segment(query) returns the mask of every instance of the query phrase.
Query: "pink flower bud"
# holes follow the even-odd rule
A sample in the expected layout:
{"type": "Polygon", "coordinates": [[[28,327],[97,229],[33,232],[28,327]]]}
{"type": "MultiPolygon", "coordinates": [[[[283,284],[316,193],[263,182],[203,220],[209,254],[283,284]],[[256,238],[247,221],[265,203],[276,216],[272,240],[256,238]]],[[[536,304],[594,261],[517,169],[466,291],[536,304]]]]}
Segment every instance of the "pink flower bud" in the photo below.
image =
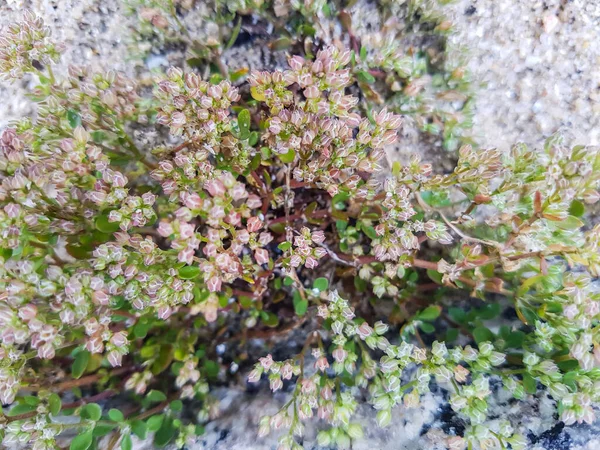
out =
{"type": "Polygon", "coordinates": [[[114,334],[111,339],[110,342],[117,347],[121,347],[125,346],[128,342],[125,332],[121,331],[114,334]]]}
{"type": "Polygon", "coordinates": [[[373,332],[373,329],[365,322],[358,327],[357,332],[358,334],[363,340],[370,336],[373,332]]]}
{"type": "Polygon", "coordinates": [[[255,369],[251,371],[248,377],[248,381],[252,383],[257,382],[260,380],[262,373],[262,371],[258,369],[255,369]]]}
{"type": "Polygon", "coordinates": [[[212,180],[205,183],[204,188],[209,192],[211,196],[216,197],[223,197],[226,191],[225,185],[219,180],[215,179],[216,180],[212,180]]]}
{"type": "Polygon", "coordinates": [[[247,222],[247,228],[249,232],[255,232],[259,231],[262,227],[263,223],[260,218],[259,218],[255,216],[250,218],[249,218],[247,222]]]}
{"type": "Polygon", "coordinates": [[[55,350],[53,345],[51,344],[53,343],[46,343],[44,344],[38,348],[38,357],[44,359],[50,359],[54,358],[55,354],[55,350]]]}
{"type": "Polygon", "coordinates": [[[209,279],[206,283],[207,287],[208,288],[210,292],[216,292],[220,291],[221,287],[222,281],[220,277],[215,275],[210,278],[209,279]]]}
{"type": "Polygon", "coordinates": [[[333,357],[337,362],[342,363],[346,358],[348,354],[343,348],[344,347],[338,346],[333,352],[333,357]]]}
{"type": "Polygon", "coordinates": [[[166,305],[162,306],[158,309],[157,314],[158,318],[163,319],[161,320],[166,320],[173,312],[170,306],[166,305]]]}
{"type": "Polygon", "coordinates": [[[255,251],[255,258],[257,263],[261,265],[263,264],[267,264],[269,261],[269,254],[267,250],[260,248],[255,251]]]}
{"type": "Polygon", "coordinates": [[[268,371],[273,364],[274,360],[273,362],[272,356],[273,355],[269,354],[265,357],[263,357],[259,359],[259,362],[265,371],[268,371]]]}
{"type": "Polygon", "coordinates": [[[110,351],[107,358],[112,367],[122,366],[122,361],[123,355],[119,352],[116,350],[110,351]]]}

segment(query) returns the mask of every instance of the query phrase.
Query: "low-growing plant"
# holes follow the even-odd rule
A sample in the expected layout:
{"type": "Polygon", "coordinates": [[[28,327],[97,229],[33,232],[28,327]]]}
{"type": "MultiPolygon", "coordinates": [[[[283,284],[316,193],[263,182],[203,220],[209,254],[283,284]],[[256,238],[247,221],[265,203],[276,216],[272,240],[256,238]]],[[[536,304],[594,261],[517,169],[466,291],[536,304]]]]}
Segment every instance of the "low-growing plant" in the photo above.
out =
{"type": "Polygon", "coordinates": [[[508,420],[489,419],[490,383],[499,379],[518,401],[542,391],[552,396],[564,424],[593,421],[598,398],[600,349],[598,275],[600,271],[600,226],[591,224],[584,207],[599,200],[600,152],[596,147],[567,147],[555,135],[539,150],[516,144],[509,152],[461,147],[454,172],[440,173],[417,157],[385,167],[385,149],[396,142],[403,118],[385,109],[370,109],[352,93],[363,81],[355,69],[356,52],[338,45],[321,48],[312,55],[290,55],[288,70],[255,71],[235,84],[223,74],[207,81],[194,72],[173,68],[156,78],[152,99],[131,80],[115,72],[93,73],[71,66],[63,77],[53,68],[60,50],[39,18],[27,13],[23,23],[12,25],[0,39],[0,71],[5,79],[16,80],[30,72],[40,81],[30,97],[39,103],[37,119],[24,118],[2,132],[0,143],[0,399],[5,408],[0,415],[0,437],[4,446],[24,445],[37,450],[58,448],[57,439],[68,435],[71,450],[95,449],[106,435],[106,448],[132,449],[132,434],[143,439],[152,431],[156,447],[174,443],[180,448],[195,438],[216,410],[209,387],[229,382],[240,369],[251,383],[267,378],[272,391],[287,389],[291,395],[277,414],[259,419],[259,435],[282,429],[280,449],[299,448],[306,423],[316,416],[325,424],[318,435],[319,445],[346,448],[363,434],[362,425],[353,417],[363,392],[377,411],[377,422],[382,428],[391,424],[393,407],[414,408],[434,384],[444,392],[453,411],[467,426],[464,435],[447,436],[448,448],[525,448],[527,441],[508,420]],[[266,344],[284,340],[287,333],[302,333],[305,344],[287,359],[275,360],[266,344]],[[257,364],[247,354],[248,342],[260,340],[263,353],[257,364]],[[151,149],[138,138],[152,133],[159,142],[151,149]],[[516,312],[514,320],[498,320],[501,311],[516,312]]]}
{"type": "Polygon", "coordinates": [[[306,56],[313,58],[320,45],[341,42],[353,52],[348,67],[355,80],[354,84],[369,109],[385,105],[389,110],[405,115],[405,121],[424,134],[421,140],[432,140],[447,150],[456,151],[461,144],[472,143],[470,136],[473,108],[473,91],[464,55],[449,38],[453,32],[452,21],[446,16],[443,6],[448,1],[412,0],[399,2],[387,1],[372,7],[359,6],[356,1],[241,0],[197,2],[192,1],[124,0],[130,15],[136,16],[132,47],[144,58],[148,52],[168,52],[169,45],[183,46],[187,64],[202,73],[212,70],[223,77],[236,80],[248,73],[248,67],[229,69],[227,62],[240,34],[266,29],[268,33],[260,32],[255,45],[265,47],[273,53],[302,50],[306,56]]]}

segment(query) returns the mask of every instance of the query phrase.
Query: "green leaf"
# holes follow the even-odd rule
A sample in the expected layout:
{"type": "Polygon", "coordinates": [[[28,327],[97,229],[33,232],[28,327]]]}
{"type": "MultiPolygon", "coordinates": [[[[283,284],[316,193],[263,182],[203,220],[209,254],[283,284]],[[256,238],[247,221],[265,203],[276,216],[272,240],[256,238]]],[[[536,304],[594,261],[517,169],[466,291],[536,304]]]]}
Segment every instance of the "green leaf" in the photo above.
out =
{"type": "Polygon", "coordinates": [[[528,394],[535,394],[537,391],[537,383],[535,379],[530,374],[526,373],[524,374],[523,375],[523,383],[525,390],[528,394]]]}
{"type": "Polygon", "coordinates": [[[166,400],[167,398],[165,394],[163,392],[155,390],[151,390],[146,396],[147,399],[152,402],[162,402],[166,400]]]}
{"type": "Polygon", "coordinates": [[[360,58],[362,62],[365,62],[367,57],[367,49],[365,46],[361,46],[359,53],[360,58]]]}
{"type": "Polygon", "coordinates": [[[376,232],[374,227],[370,226],[367,226],[363,225],[362,228],[363,232],[371,239],[373,240],[378,238],[378,236],[376,232]]]}
{"type": "Polygon", "coordinates": [[[29,395],[22,397],[22,399],[23,403],[34,406],[36,406],[40,404],[40,399],[34,396],[29,395]]]}
{"type": "Polygon", "coordinates": [[[6,415],[9,417],[17,416],[18,415],[31,412],[36,410],[36,406],[23,403],[24,404],[18,404],[11,408],[6,415]]]}
{"type": "Polygon", "coordinates": [[[424,332],[428,334],[432,333],[435,331],[435,327],[431,324],[427,322],[423,322],[419,324],[420,329],[424,332]]]}
{"type": "MultiPolygon", "coordinates": [[[[251,131],[249,135],[248,140],[248,144],[252,147],[253,147],[258,143],[260,135],[257,131],[251,131]]],[[[257,153],[259,164],[261,159],[260,157],[261,155],[257,153]]],[[[259,167],[257,165],[253,170],[254,170],[259,167]]]]}
{"type": "Polygon", "coordinates": [[[70,450],[86,450],[90,448],[92,444],[93,437],[92,430],[90,429],[75,437],[72,441],[70,445],[70,450]]]}
{"type": "Polygon", "coordinates": [[[481,326],[480,327],[476,327],[473,331],[473,335],[475,340],[477,344],[488,341],[490,341],[490,342],[494,340],[494,335],[488,328],[481,326]]]}
{"type": "Polygon", "coordinates": [[[181,400],[173,400],[170,404],[170,409],[177,412],[182,410],[183,406],[183,404],[181,400]]]}
{"type": "Polygon", "coordinates": [[[308,308],[308,301],[302,298],[299,293],[298,291],[294,291],[293,298],[293,302],[295,311],[298,316],[303,316],[306,312],[308,308]]]}
{"type": "Polygon", "coordinates": [[[209,378],[214,379],[218,376],[220,369],[219,365],[214,361],[210,360],[205,360],[203,365],[204,371],[209,378]]]}
{"type": "MultiPolygon", "coordinates": [[[[131,425],[131,429],[134,434],[140,439],[142,440],[146,439],[148,431],[148,426],[144,421],[135,419],[137,420],[132,421],[131,425]]],[[[152,417],[148,419],[149,421],[152,417]]]]}
{"type": "Polygon", "coordinates": [[[564,230],[576,230],[582,227],[585,224],[580,219],[572,215],[570,215],[565,219],[561,221],[557,221],[552,223],[558,228],[564,230]]]}
{"type": "Polygon", "coordinates": [[[231,35],[227,43],[225,48],[226,50],[231,48],[235,43],[240,32],[242,23],[241,16],[239,16],[238,19],[237,23],[233,30],[231,35]]]}
{"type": "Polygon", "coordinates": [[[107,423],[97,422],[94,427],[92,433],[94,437],[100,437],[105,436],[109,434],[116,428],[116,424],[112,423],[107,423]]]}
{"type": "Polygon", "coordinates": [[[341,234],[342,233],[347,229],[348,225],[348,221],[342,220],[336,220],[336,227],[337,231],[341,234]]]}
{"type": "Polygon", "coordinates": [[[283,163],[288,164],[293,162],[296,156],[296,152],[292,149],[290,149],[287,153],[278,155],[280,159],[283,163]]]}
{"type": "Polygon", "coordinates": [[[166,446],[175,436],[176,431],[177,431],[173,425],[173,419],[167,417],[163,422],[160,428],[154,436],[154,445],[160,448],[166,446]]]}
{"type": "Polygon", "coordinates": [[[76,379],[80,378],[82,376],[86,369],[90,359],[90,354],[87,350],[83,350],[78,352],[76,356],[72,365],[71,372],[71,376],[76,379]]]}
{"type": "Polygon", "coordinates": [[[279,323],[279,321],[278,316],[271,312],[261,311],[261,318],[264,324],[270,327],[276,327],[279,323]]]}
{"type": "Polygon", "coordinates": [[[67,112],[67,118],[70,126],[74,129],[77,127],[81,125],[81,118],[79,114],[75,111],[71,109],[70,108],[67,112]]]}
{"type": "Polygon", "coordinates": [[[161,426],[166,415],[162,414],[158,414],[160,415],[154,415],[147,419],[147,431],[154,432],[158,430],[161,426]]]}
{"type": "Polygon", "coordinates": [[[431,269],[427,269],[427,274],[431,280],[438,284],[443,284],[442,281],[443,275],[439,272],[435,270],[431,269]]]}
{"type": "Polygon", "coordinates": [[[512,331],[505,340],[508,347],[517,348],[521,348],[526,335],[524,332],[517,330],[516,331],[512,331]]]}
{"type": "Polygon", "coordinates": [[[112,408],[114,409],[110,409],[108,413],[108,417],[112,420],[116,422],[120,422],[124,421],[124,417],[123,413],[120,410],[112,408]]]}
{"type": "Polygon", "coordinates": [[[243,140],[248,138],[250,134],[251,117],[250,113],[247,109],[243,109],[238,115],[238,119],[239,137],[243,140]]]}
{"type": "Polygon", "coordinates": [[[59,414],[62,406],[62,402],[60,398],[56,393],[52,393],[49,397],[48,400],[49,410],[52,415],[55,416],[59,414]]]}
{"type": "Polygon", "coordinates": [[[131,450],[132,448],[132,440],[130,434],[127,434],[122,436],[121,445],[121,450],[131,450]]]}
{"type": "Polygon", "coordinates": [[[416,319],[426,321],[432,321],[436,319],[440,315],[441,311],[441,306],[431,305],[420,312],[416,315],[416,319]]]}
{"type": "Polygon", "coordinates": [[[451,342],[456,340],[457,339],[459,334],[459,330],[455,328],[449,328],[446,333],[445,341],[447,342],[451,342]]]}
{"type": "Polygon", "coordinates": [[[283,281],[284,286],[290,286],[294,284],[294,280],[290,277],[288,277],[286,276],[283,281]]]}
{"type": "Polygon", "coordinates": [[[452,320],[453,320],[459,323],[463,323],[466,317],[466,315],[465,311],[459,308],[454,307],[450,307],[452,308],[449,308],[448,313],[452,320]]]}
{"type": "Polygon", "coordinates": [[[95,225],[96,229],[104,233],[113,233],[119,230],[119,222],[109,222],[108,215],[102,214],[104,215],[97,216],[95,220],[95,225]]]}
{"type": "Polygon", "coordinates": [[[329,281],[325,278],[321,277],[316,279],[313,283],[313,287],[321,292],[325,292],[328,289],[329,285],[329,281]]]}
{"type": "Polygon", "coordinates": [[[478,317],[479,317],[483,320],[490,320],[496,318],[500,314],[501,310],[500,304],[496,303],[487,304],[477,312],[478,317]]]}
{"type": "Polygon", "coordinates": [[[164,419],[160,428],[156,433],[154,439],[154,443],[158,448],[164,447],[172,440],[176,433],[176,429],[173,425],[173,419],[167,417],[164,419]]]}
{"type": "Polygon", "coordinates": [[[358,71],[356,75],[358,80],[366,83],[371,84],[375,82],[375,77],[367,71],[361,70],[362,71],[358,71]]]}
{"type": "Polygon", "coordinates": [[[200,270],[199,266],[184,266],[179,269],[178,274],[179,278],[186,280],[194,279],[198,277],[200,274],[200,270]]]}
{"type": "Polygon", "coordinates": [[[80,417],[84,419],[88,419],[95,422],[101,419],[102,413],[102,408],[98,404],[94,403],[90,403],[83,406],[80,411],[80,417]]]}
{"type": "Polygon", "coordinates": [[[584,215],[585,211],[585,207],[583,203],[581,201],[577,200],[573,200],[573,201],[570,206],[569,210],[569,214],[576,217],[581,217],[584,215]]]}
{"type": "Polygon", "coordinates": [[[290,248],[291,248],[292,244],[290,242],[284,241],[286,242],[283,242],[278,245],[278,249],[285,252],[286,251],[290,248]]]}

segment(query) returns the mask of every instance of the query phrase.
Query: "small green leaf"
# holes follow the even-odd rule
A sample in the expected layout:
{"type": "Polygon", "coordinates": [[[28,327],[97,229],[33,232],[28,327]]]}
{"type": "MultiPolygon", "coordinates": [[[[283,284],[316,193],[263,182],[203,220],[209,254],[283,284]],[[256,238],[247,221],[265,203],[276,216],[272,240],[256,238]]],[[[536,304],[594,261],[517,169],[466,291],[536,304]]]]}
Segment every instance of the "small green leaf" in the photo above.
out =
{"type": "Polygon", "coordinates": [[[416,319],[426,321],[432,321],[436,319],[440,315],[441,311],[441,306],[431,305],[420,312],[416,315],[416,319]]]}
{"type": "Polygon", "coordinates": [[[481,326],[477,327],[473,330],[473,336],[477,344],[488,341],[493,341],[494,339],[494,335],[488,328],[481,326]]]}
{"type": "Polygon", "coordinates": [[[364,226],[363,224],[362,228],[363,232],[371,239],[373,240],[378,238],[378,236],[373,226],[364,226]]]}
{"type": "Polygon", "coordinates": [[[100,420],[102,413],[102,408],[98,404],[94,403],[90,403],[83,406],[80,411],[80,416],[84,419],[88,419],[94,421],[94,422],[100,420]]]}
{"type": "Polygon", "coordinates": [[[112,423],[107,423],[97,422],[94,427],[93,430],[93,436],[96,437],[100,437],[105,436],[109,434],[116,428],[116,424],[112,423]]]}
{"type": "Polygon", "coordinates": [[[75,437],[72,441],[70,445],[70,450],[86,450],[90,448],[92,444],[93,437],[92,430],[90,429],[75,437]]]}
{"type": "Polygon", "coordinates": [[[122,436],[121,445],[121,450],[132,450],[132,440],[130,434],[127,434],[122,436]]]}
{"type": "Polygon", "coordinates": [[[530,374],[526,373],[524,374],[523,375],[523,383],[525,390],[528,394],[535,394],[537,391],[537,383],[535,379],[530,374]]]}
{"type": "Polygon", "coordinates": [[[230,49],[235,43],[240,32],[242,23],[241,16],[239,16],[238,19],[237,23],[233,30],[231,35],[226,45],[225,49],[230,49]]]}
{"type": "Polygon", "coordinates": [[[303,316],[306,312],[308,308],[308,302],[306,299],[302,299],[298,291],[294,291],[293,296],[293,301],[295,312],[298,316],[303,316]]]}
{"type": "Polygon", "coordinates": [[[427,274],[431,280],[438,284],[442,284],[443,275],[439,272],[435,270],[431,269],[427,269],[427,274]]]}
{"type": "Polygon", "coordinates": [[[56,393],[52,393],[49,397],[48,400],[48,404],[50,413],[54,416],[58,415],[60,412],[62,406],[62,402],[60,398],[56,393]]]}
{"type": "Polygon", "coordinates": [[[570,214],[565,220],[553,222],[554,226],[563,230],[576,230],[582,227],[585,224],[580,219],[570,214]]]}
{"type": "Polygon", "coordinates": [[[363,62],[366,60],[367,56],[367,49],[365,46],[361,46],[359,54],[361,61],[363,62]]]}
{"type": "Polygon", "coordinates": [[[71,372],[71,376],[76,379],[80,378],[82,376],[86,369],[90,359],[90,354],[87,350],[83,350],[78,352],[76,356],[72,365],[71,372]]]}
{"type": "Polygon", "coordinates": [[[261,318],[264,324],[270,327],[276,327],[279,323],[279,321],[278,316],[271,312],[261,311],[261,318]]]}
{"type": "Polygon", "coordinates": [[[162,402],[166,400],[167,398],[165,394],[163,392],[155,390],[151,390],[146,396],[147,399],[152,402],[162,402]]]}
{"type": "Polygon", "coordinates": [[[284,286],[290,286],[294,284],[294,280],[290,277],[288,277],[286,276],[283,281],[284,286]]]}
{"type": "Polygon", "coordinates": [[[284,241],[286,242],[283,242],[278,245],[278,249],[285,252],[286,251],[290,248],[291,248],[292,244],[290,242],[284,241]]]}
{"type": "Polygon", "coordinates": [[[288,153],[278,155],[281,161],[286,164],[291,163],[293,162],[296,156],[296,154],[295,150],[291,149],[287,152],[288,153]]]}
{"type": "Polygon", "coordinates": [[[183,406],[183,404],[181,400],[173,400],[170,404],[171,411],[172,410],[177,412],[182,410],[183,406]]]}
{"type": "Polygon", "coordinates": [[[435,331],[435,327],[430,323],[426,322],[423,322],[419,324],[420,329],[424,332],[428,334],[432,333],[435,331]]]}
{"type": "Polygon", "coordinates": [[[500,304],[496,303],[491,303],[486,305],[477,312],[478,317],[479,317],[483,320],[490,320],[496,318],[500,314],[501,310],[500,304]]]}
{"type": "Polygon", "coordinates": [[[585,207],[583,203],[581,201],[577,200],[573,200],[573,201],[570,206],[569,210],[569,214],[576,217],[581,217],[584,215],[585,211],[585,207]]]}
{"type": "MultiPolygon", "coordinates": [[[[148,426],[144,421],[140,420],[134,420],[131,424],[131,429],[134,434],[140,439],[142,440],[146,439],[148,430],[148,426]]],[[[148,418],[149,422],[152,417],[151,417],[149,420],[148,418]]]]}
{"type": "Polygon", "coordinates": [[[158,430],[161,426],[165,416],[164,414],[160,414],[158,415],[154,415],[147,419],[147,431],[154,432],[158,430]]]}
{"type": "Polygon", "coordinates": [[[165,446],[172,440],[176,433],[176,429],[173,425],[173,419],[167,417],[164,419],[160,428],[156,433],[154,439],[154,444],[160,448],[165,446]]]}
{"type": "Polygon", "coordinates": [[[313,287],[321,292],[325,292],[328,289],[329,285],[329,281],[325,278],[321,277],[316,279],[313,283],[313,287]]]}
{"type": "Polygon", "coordinates": [[[79,126],[81,125],[81,116],[75,111],[71,109],[70,108],[67,112],[67,118],[70,126],[74,129],[79,126]]]}
{"type": "Polygon", "coordinates": [[[179,278],[186,280],[194,279],[198,277],[200,274],[200,270],[199,266],[184,266],[179,269],[178,274],[179,278]]]}
{"type": "Polygon", "coordinates": [[[356,75],[358,80],[366,83],[371,84],[375,82],[375,77],[367,71],[361,70],[362,71],[358,71],[356,75]]]}
{"type": "Polygon", "coordinates": [[[113,233],[119,230],[119,222],[109,222],[108,216],[103,214],[104,215],[97,216],[95,220],[95,225],[96,229],[104,233],[113,233]]]}
{"type": "Polygon", "coordinates": [[[108,413],[108,417],[112,420],[116,422],[120,422],[124,421],[124,417],[123,413],[120,410],[112,408],[114,409],[110,409],[108,413]]]}
{"type": "MultiPolygon", "coordinates": [[[[249,135],[248,140],[248,144],[252,147],[253,147],[258,143],[260,135],[257,131],[251,131],[249,135]]],[[[259,157],[259,163],[260,161],[260,154],[255,155],[259,157]]],[[[259,167],[257,166],[252,170],[254,170],[259,167]]]]}
{"type": "Polygon", "coordinates": [[[214,379],[218,376],[220,369],[219,365],[214,361],[210,360],[205,360],[203,365],[204,371],[209,378],[214,379]]]}
{"type": "Polygon", "coordinates": [[[446,333],[445,341],[447,342],[451,342],[455,341],[458,337],[459,333],[459,330],[455,328],[449,328],[446,333]]]}
{"type": "Polygon", "coordinates": [[[238,115],[238,119],[239,137],[243,140],[248,138],[250,134],[251,117],[250,113],[247,109],[243,109],[238,115]]]}
{"type": "Polygon", "coordinates": [[[6,415],[9,417],[17,416],[18,415],[31,412],[36,410],[36,406],[23,403],[24,404],[18,404],[11,408],[6,415]]]}

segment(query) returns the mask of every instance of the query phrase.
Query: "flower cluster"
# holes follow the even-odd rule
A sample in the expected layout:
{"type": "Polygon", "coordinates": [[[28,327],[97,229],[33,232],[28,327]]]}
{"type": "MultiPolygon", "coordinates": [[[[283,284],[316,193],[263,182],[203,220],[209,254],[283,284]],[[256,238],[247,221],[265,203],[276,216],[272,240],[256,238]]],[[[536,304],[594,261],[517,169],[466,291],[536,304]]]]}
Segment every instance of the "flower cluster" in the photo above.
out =
{"type": "Polygon", "coordinates": [[[49,28],[44,25],[42,19],[27,11],[24,14],[22,22],[12,25],[6,30],[5,35],[0,36],[0,78],[11,80],[19,80],[25,73],[34,72],[41,66],[45,66],[57,61],[63,48],[51,41],[49,28]]]}

